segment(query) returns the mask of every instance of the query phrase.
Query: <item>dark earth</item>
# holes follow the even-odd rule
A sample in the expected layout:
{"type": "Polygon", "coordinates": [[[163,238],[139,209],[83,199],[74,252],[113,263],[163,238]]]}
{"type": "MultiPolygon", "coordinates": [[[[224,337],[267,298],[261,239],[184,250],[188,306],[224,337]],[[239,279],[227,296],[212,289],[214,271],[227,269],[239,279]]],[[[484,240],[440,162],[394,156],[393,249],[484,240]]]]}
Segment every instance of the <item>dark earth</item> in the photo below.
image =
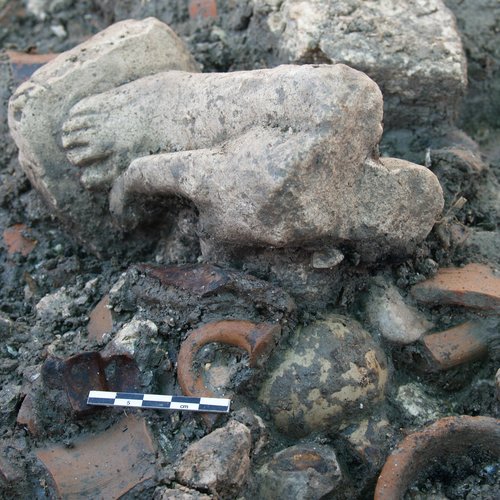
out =
{"type": "MultiPolygon", "coordinates": [[[[194,303],[188,295],[172,297],[169,291],[155,289],[133,266],[138,263],[183,264],[200,262],[201,251],[190,223],[175,228],[178,245],[173,252],[160,236],[150,245],[131,244],[106,260],[93,254],[76,242],[49,212],[20,169],[15,146],[8,133],[5,105],[13,89],[28,75],[10,64],[6,50],[40,54],[65,51],[112,23],[121,19],[155,16],[170,25],[181,36],[205,72],[260,68],[273,65],[273,53],[264,34],[258,46],[246,45],[247,29],[258,29],[258,23],[250,23],[252,11],[249,1],[218,1],[218,19],[190,18],[186,1],[161,1],[67,0],[30,2],[42,6],[38,17],[20,0],[0,1],[0,144],[0,233],[18,223],[27,226],[23,236],[37,243],[29,254],[8,253],[5,243],[0,246],[0,457],[16,473],[14,483],[0,477],[1,498],[55,498],[49,478],[32,451],[55,442],[70,445],[79,435],[103,431],[117,421],[122,412],[110,409],[75,417],[61,398],[57,383],[38,394],[40,432],[34,437],[16,422],[17,413],[41,365],[52,357],[64,358],[78,353],[100,350],[104,343],[88,338],[87,327],[91,310],[128,269],[126,285],[112,297],[115,330],[138,313],[160,326],[153,344],[144,345],[140,385],[158,393],[180,393],[174,370],[179,341],[189,332],[189,325],[211,320],[218,308],[233,311],[227,316],[237,318],[240,310],[250,311],[259,322],[271,312],[248,307],[248,297],[237,288],[221,293],[215,303],[194,303]],[[59,290],[61,294],[51,306],[34,308],[42,298],[59,290]]],[[[393,259],[368,268],[359,264],[359,258],[347,252],[342,284],[332,289],[330,301],[319,306],[293,288],[285,291],[301,299],[296,317],[275,306],[290,328],[298,321],[306,324],[322,316],[325,309],[362,320],[360,305],[370,277],[381,274],[392,277],[403,292],[443,267],[474,262],[500,264],[500,235],[494,197],[500,177],[500,16],[492,1],[447,0],[447,5],[455,12],[468,58],[469,88],[458,124],[479,146],[483,162],[490,167],[474,176],[466,164],[456,168],[456,159],[437,157],[430,166],[442,181],[446,202],[443,218],[413,256],[404,260],[393,259]]],[[[395,385],[416,381],[451,414],[500,417],[500,405],[495,395],[494,378],[500,359],[498,340],[493,339],[488,359],[453,369],[438,376],[419,373],[406,363],[408,353],[386,346],[395,385]]],[[[500,495],[500,464],[497,457],[478,453],[472,457],[454,457],[431,466],[407,492],[406,498],[493,499],[500,495]]],[[[190,414],[150,412],[147,417],[160,449],[158,462],[163,472],[156,484],[145,483],[127,494],[126,498],[152,498],[156,485],[171,485],[173,465],[188,444],[206,433],[202,421],[190,414]]],[[[257,460],[259,465],[278,450],[296,443],[273,430],[273,424],[254,397],[259,375],[248,367],[248,356],[237,349],[212,348],[201,351],[198,363],[229,364],[237,402],[252,408],[263,417],[271,432],[271,442],[257,460]]],[[[375,479],[364,480],[365,472],[338,434],[317,437],[319,444],[332,444],[352,477],[342,489],[327,498],[371,498],[375,479]]],[[[400,410],[390,389],[386,410],[394,431],[385,444],[387,452],[408,430],[421,426],[400,410]]],[[[444,329],[479,315],[450,306],[436,306],[426,312],[438,329],[444,329]]],[[[383,141],[381,151],[425,164],[426,145],[414,144],[403,150],[383,141]]],[[[187,221],[197,217],[193,208],[180,202],[177,208],[187,221]]],[[[250,498],[254,487],[251,480],[241,497],[250,498]]],[[[258,277],[273,280],[262,273],[258,277]]]]}

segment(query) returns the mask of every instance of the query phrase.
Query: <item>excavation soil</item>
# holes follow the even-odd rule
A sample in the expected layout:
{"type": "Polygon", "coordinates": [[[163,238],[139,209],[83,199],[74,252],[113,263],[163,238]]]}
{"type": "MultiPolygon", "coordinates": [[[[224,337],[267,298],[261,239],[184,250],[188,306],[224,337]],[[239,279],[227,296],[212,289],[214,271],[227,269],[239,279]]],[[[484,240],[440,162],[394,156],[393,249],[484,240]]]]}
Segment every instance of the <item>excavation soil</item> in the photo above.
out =
{"type": "MultiPolygon", "coordinates": [[[[38,437],[32,437],[24,427],[16,424],[16,416],[33,375],[49,354],[63,357],[101,348],[86,335],[89,315],[95,305],[130,266],[139,262],[167,264],[194,263],[200,259],[200,250],[192,234],[184,234],[176,254],[167,252],[161,240],[146,247],[132,244],[114,257],[102,260],[77,243],[52,216],[19,167],[16,148],[9,136],[6,124],[6,103],[11,91],[25,77],[9,65],[6,53],[0,54],[0,232],[22,223],[20,238],[35,245],[30,252],[8,252],[5,234],[0,253],[0,431],[1,453],[18,479],[12,482],[0,480],[0,497],[5,498],[52,498],[50,480],[34,456],[33,449],[53,443],[64,443],[68,446],[82,434],[91,434],[107,429],[122,414],[112,410],[80,418],[59,414],[57,405],[47,405],[40,419],[44,425],[38,437]],[[43,297],[61,291],[50,308],[34,308],[43,297]]],[[[329,304],[307,304],[299,309],[299,320],[306,323],[323,314],[326,307],[335,312],[356,317],[359,313],[359,300],[371,275],[382,273],[395,278],[402,290],[432,274],[438,266],[459,265],[468,262],[498,262],[498,214],[491,211],[491,190],[495,188],[500,170],[500,129],[495,129],[494,119],[480,105],[476,116],[470,103],[485,100],[490,89],[484,82],[482,87],[476,85],[466,101],[461,125],[479,144],[489,171],[464,185],[462,176],[450,176],[443,179],[445,193],[449,193],[444,219],[412,257],[402,260],[393,259],[371,268],[360,267],[356,255],[349,255],[342,287],[337,289],[329,304]],[[474,245],[463,244],[464,234],[481,234],[474,245]],[[455,203],[462,194],[469,200],[462,206],[455,203]]],[[[244,37],[249,15],[246,1],[231,10],[221,1],[220,21],[190,19],[184,2],[39,2],[55,6],[42,21],[26,10],[22,1],[0,2],[0,41],[4,49],[41,53],[65,51],[118,19],[155,15],[171,25],[185,40],[205,72],[261,67],[267,63],[266,54],[245,46],[244,37]]],[[[500,416],[493,382],[500,356],[493,348],[488,360],[454,370],[442,377],[422,377],[398,362],[400,354],[385,346],[387,356],[395,361],[394,384],[421,381],[428,391],[455,414],[500,416]]],[[[480,455],[473,464],[469,457],[455,457],[447,463],[435,466],[410,489],[407,498],[427,498],[431,494],[456,499],[495,498],[500,487],[497,458],[480,455]]],[[[163,472],[158,484],[171,484],[173,463],[189,443],[205,434],[202,422],[190,414],[163,414],[151,412],[147,416],[160,451],[158,460],[163,472]]],[[[155,380],[153,386],[176,391],[174,364],[176,350],[187,330],[172,333],[167,316],[159,329],[158,349],[172,354],[159,360],[154,356],[144,362],[155,380]]],[[[246,357],[232,350],[204,354],[200,362],[227,365],[238,383],[247,379],[246,357]]],[[[454,308],[437,307],[427,314],[443,328],[457,323],[471,315],[454,308]]],[[[402,413],[389,394],[387,411],[398,438],[400,430],[417,428],[414,422],[402,413]]],[[[273,430],[272,424],[267,422],[271,431],[271,442],[257,461],[257,465],[278,450],[294,443],[273,430]]],[[[115,303],[118,325],[128,320],[134,312],[123,297],[123,304],[115,303]]],[[[145,491],[135,490],[128,497],[151,498],[155,486],[145,485],[145,491]]],[[[408,150],[406,157],[425,161],[425,150],[408,150]]],[[[251,406],[265,418],[267,414],[248,397],[242,396],[245,404],[251,406]]],[[[479,17],[475,27],[477,40],[488,40],[488,36],[480,34],[482,24],[479,17]]],[[[346,466],[350,463],[348,450],[339,449],[339,455],[346,466]]],[[[367,485],[360,497],[371,498],[374,483],[367,485]]],[[[347,485],[344,493],[332,494],[331,498],[353,497],[347,485]]],[[[191,207],[180,205],[187,217],[196,217],[191,207]]],[[[336,435],[321,438],[325,444],[336,442],[336,435]]],[[[485,15],[479,8],[466,15],[485,15]]],[[[479,58],[477,50],[472,61],[475,69],[479,58]]],[[[354,467],[350,472],[355,485],[357,471],[354,467]]],[[[247,391],[252,393],[251,379],[247,391]]]]}

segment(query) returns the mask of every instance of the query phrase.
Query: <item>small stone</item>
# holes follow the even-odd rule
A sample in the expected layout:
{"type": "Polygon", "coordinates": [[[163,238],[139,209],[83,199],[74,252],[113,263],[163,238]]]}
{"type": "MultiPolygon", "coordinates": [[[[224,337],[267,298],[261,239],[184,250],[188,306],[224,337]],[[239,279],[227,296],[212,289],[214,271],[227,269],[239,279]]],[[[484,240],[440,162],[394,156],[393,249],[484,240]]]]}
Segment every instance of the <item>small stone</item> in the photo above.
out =
{"type": "Polygon", "coordinates": [[[415,426],[421,426],[428,422],[439,418],[443,416],[443,403],[437,399],[432,397],[426,393],[422,385],[415,382],[399,386],[397,393],[396,401],[408,418],[413,421],[415,426]]]}
{"type": "Polygon", "coordinates": [[[138,319],[134,317],[130,322],[126,324],[118,331],[107,345],[102,352],[103,358],[112,358],[118,356],[124,356],[135,362],[144,376],[149,372],[148,366],[151,356],[155,351],[157,342],[155,338],[158,332],[158,328],[155,323],[149,320],[138,319]]]}
{"type": "Polygon", "coordinates": [[[4,339],[8,338],[11,334],[14,328],[14,322],[7,317],[0,314],[0,338],[4,339]]]}
{"type": "Polygon", "coordinates": [[[46,295],[37,303],[35,307],[38,318],[39,318],[47,322],[58,321],[63,320],[71,316],[71,308],[74,300],[67,294],[65,286],[55,292],[46,295]]]}
{"type": "Polygon", "coordinates": [[[74,442],[72,449],[60,444],[46,449],[39,449],[36,454],[53,478],[58,496],[65,498],[119,498],[141,483],[155,476],[155,449],[152,436],[144,419],[132,416],[128,416],[100,434],[84,436],[74,442]]]}
{"type": "Polygon", "coordinates": [[[15,383],[4,383],[1,388],[0,393],[0,415],[5,423],[15,414],[16,408],[20,399],[21,386],[15,383]]]}
{"type": "Polygon", "coordinates": [[[391,446],[391,441],[395,433],[388,420],[383,416],[376,415],[368,419],[364,419],[358,423],[350,425],[339,434],[339,441],[335,441],[335,447],[339,450],[343,448],[349,457],[349,462],[354,461],[357,465],[357,476],[361,477],[361,481],[356,483],[355,487],[357,491],[371,486],[377,477],[391,446]]]}
{"type": "Polygon", "coordinates": [[[495,378],[496,388],[497,399],[500,400],[500,369],[497,370],[495,378]]]}
{"type": "Polygon", "coordinates": [[[265,447],[269,441],[269,433],[265,424],[261,417],[253,413],[251,409],[247,407],[245,407],[233,413],[233,419],[243,424],[250,429],[252,441],[252,457],[257,456],[265,447]]]}
{"type": "Polygon", "coordinates": [[[192,489],[181,486],[177,486],[171,489],[165,487],[157,488],[154,493],[153,500],[210,500],[215,497],[205,494],[192,489]]]}
{"type": "Polygon", "coordinates": [[[415,342],[427,331],[433,327],[433,323],[427,320],[423,313],[419,312],[415,307],[405,301],[396,287],[391,284],[385,283],[381,286],[375,283],[370,289],[365,309],[366,317],[367,322],[380,333],[385,339],[398,344],[409,344],[415,342]]]}
{"type": "Polygon", "coordinates": [[[327,429],[332,432],[343,424],[365,415],[379,402],[384,400],[388,376],[387,361],[384,354],[368,333],[355,321],[343,316],[329,315],[325,320],[316,322],[297,330],[291,340],[292,346],[285,352],[283,360],[264,383],[259,395],[259,400],[267,406],[273,416],[276,425],[281,432],[297,437],[305,436],[312,432],[321,432],[327,429]]]}
{"type": "Polygon", "coordinates": [[[52,25],[50,28],[51,30],[58,38],[63,39],[67,37],[67,32],[63,25],[61,24],[55,24],[57,25],[52,25]]]}
{"type": "Polygon", "coordinates": [[[113,325],[113,320],[112,313],[109,307],[109,296],[107,293],[98,303],[94,308],[90,314],[90,319],[87,328],[88,334],[90,338],[96,341],[101,341],[104,335],[112,331],[113,325]]]}
{"type": "Polygon", "coordinates": [[[130,322],[123,326],[116,334],[111,341],[113,350],[117,353],[123,354],[127,354],[131,357],[135,356],[138,343],[142,336],[155,336],[158,332],[158,328],[152,321],[133,318],[130,322]]]}
{"type": "Polygon", "coordinates": [[[250,467],[251,435],[250,430],[244,425],[236,421],[230,421],[225,427],[217,429],[200,440],[192,444],[183,455],[177,468],[176,475],[177,481],[188,486],[209,491],[214,494],[235,498],[247,479],[250,467]]]}
{"type": "Polygon", "coordinates": [[[335,453],[331,448],[313,443],[306,443],[285,449],[275,454],[271,460],[257,471],[260,498],[283,500],[318,500],[334,490],[340,484],[342,475],[335,453]]]}
{"type": "Polygon", "coordinates": [[[419,302],[436,305],[455,305],[479,309],[491,310],[496,312],[500,311],[500,278],[486,265],[473,263],[460,268],[443,268],[433,277],[412,287],[412,294],[419,302]]]}
{"type": "Polygon", "coordinates": [[[315,252],[312,257],[312,266],[317,269],[329,269],[334,267],[341,263],[344,259],[344,255],[339,249],[333,248],[323,252],[315,252]]]}

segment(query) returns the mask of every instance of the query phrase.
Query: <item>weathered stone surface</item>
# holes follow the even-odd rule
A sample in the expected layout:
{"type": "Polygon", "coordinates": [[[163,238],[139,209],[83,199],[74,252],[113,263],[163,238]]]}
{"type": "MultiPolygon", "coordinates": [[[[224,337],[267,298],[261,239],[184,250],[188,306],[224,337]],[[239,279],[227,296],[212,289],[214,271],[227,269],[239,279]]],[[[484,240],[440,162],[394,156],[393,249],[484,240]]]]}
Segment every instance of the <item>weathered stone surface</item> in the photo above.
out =
{"type": "Polygon", "coordinates": [[[474,130],[480,123],[488,123],[493,127],[500,128],[500,43],[498,43],[498,34],[500,27],[500,3],[496,0],[445,0],[446,4],[455,14],[468,61],[468,92],[462,112],[462,121],[467,130],[474,130]]]}
{"type": "Polygon", "coordinates": [[[260,416],[252,412],[247,406],[233,413],[232,418],[246,426],[251,431],[252,445],[252,457],[257,456],[265,447],[269,441],[269,432],[264,422],[260,416]]]}
{"type": "Polygon", "coordinates": [[[16,411],[20,398],[21,386],[14,383],[5,383],[0,390],[0,416],[6,421],[12,417],[16,411]]]}
{"type": "Polygon", "coordinates": [[[65,287],[61,287],[60,289],[50,294],[45,295],[35,306],[36,312],[38,317],[48,322],[66,319],[71,315],[71,308],[73,301],[67,292],[65,287]]]}
{"type": "Polygon", "coordinates": [[[275,454],[272,459],[257,471],[257,480],[259,484],[259,498],[274,498],[278,500],[294,499],[299,500],[318,500],[333,490],[341,482],[342,474],[334,451],[329,447],[311,443],[307,443],[288,448],[275,454]]]}
{"type": "MultiPolygon", "coordinates": [[[[115,249],[123,241],[118,231],[112,226],[108,211],[106,197],[85,190],[80,182],[81,172],[70,163],[61,145],[61,126],[72,106],[83,98],[90,94],[107,90],[146,75],[168,70],[197,71],[196,64],[184,45],[167,26],[153,19],[130,21],[115,24],[86,42],[63,54],[37,71],[31,78],[17,89],[10,102],[9,121],[11,132],[20,150],[20,163],[31,181],[54,211],[80,239],[96,250],[115,249]]],[[[89,176],[91,169],[83,177],[89,176]]]]}
{"type": "Polygon", "coordinates": [[[265,382],[259,395],[259,400],[268,406],[278,428],[284,433],[295,436],[304,436],[314,431],[333,430],[338,429],[343,423],[364,415],[378,402],[384,399],[384,392],[388,379],[387,362],[383,353],[368,334],[357,322],[341,316],[331,315],[323,321],[318,321],[297,331],[292,340],[292,347],[287,350],[282,361],[265,382]]]}
{"type": "Polygon", "coordinates": [[[425,316],[414,307],[405,301],[398,290],[395,286],[385,282],[378,282],[371,286],[365,307],[366,318],[367,322],[379,332],[386,339],[392,342],[403,344],[408,344],[416,341],[427,331],[431,329],[433,325],[425,316]]]}
{"type": "Polygon", "coordinates": [[[156,489],[154,495],[153,500],[209,500],[215,497],[202,493],[192,489],[181,486],[176,487],[171,489],[165,487],[156,489]]]}
{"type": "MultiPolygon", "coordinates": [[[[84,240],[102,249],[104,240],[94,241],[96,233],[115,238],[106,209],[107,193],[111,186],[110,209],[128,231],[135,229],[141,221],[152,217],[145,199],[185,197],[192,201],[200,213],[200,234],[207,240],[238,246],[296,247],[301,245],[324,246],[326,242],[350,242],[368,261],[388,251],[406,252],[427,235],[443,206],[442,191],[436,178],[428,169],[399,160],[378,157],[376,150],[382,131],[382,98],[377,85],[365,75],[343,65],[283,66],[268,70],[222,74],[205,74],[163,71],[167,69],[196,70],[192,61],[166,25],[150,20],[119,23],[49,63],[18,89],[10,102],[10,127],[20,150],[20,160],[33,183],[53,207],[84,240]]],[[[163,219],[168,221],[169,211],[164,208],[163,219]]]]}
{"type": "Polygon", "coordinates": [[[244,425],[235,421],[230,421],[225,427],[217,429],[200,440],[192,444],[183,455],[177,468],[176,478],[179,482],[188,486],[205,490],[225,497],[234,498],[237,493],[246,481],[250,466],[251,434],[249,429],[244,425]]]}
{"type": "Polygon", "coordinates": [[[500,368],[496,373],[495,377],[496,391],[497,399],[500,400],[500,368]]]}
{"type": "Polygon", "coordinates": [[[428,422],[444,416],[443,410],[446,411],[442,403],[437,399],[426,393],[422,384],[412,382],[407,384],[399,386],[395,400],[407,418],[417,426],[421,426],[428,422]]]}
{"type": "MultiPolygon", "coordinates": [[[[350,425],[340,432],[334,443],[335,448],[340,455],[342,449],[342,456],[348,457],[347,462],[356,464],[356,479],[354,483],[351,496],[358,494],[360,498],[369,497],[368,493],[377,477],[393,441],[395,433],[392,426],[384,415],[374,415],[369,418],[363,419],[358,423],[350,425]]],[[[348,494],[344,498],[351,498],[348,494]]]]}
{"type": "MultiPolygon", "coordinates": [[[[136,158],[114,184],[110,196],[110,210],[130,228],[144,217],[134,206],[143,206],[144,196],[184,196],[199,208],[201,232],[205,238],[238,246],[268,246],[283,247],[321,244],[324,240],[349,242],[360,247],[362,254],[379,254],[382,249],[407,251],[413,244],[426,236],[442,208],[442,193],[438,182],[429,170],[401,160],[374,157],[373,152],[381,133],[380,123],[382,107],[378,90],[365,76],[342,65],[324,66],[283,66],[270,70],[204,75],[166,74],[132,83],[120,92],[111,92],[82,101],[73,111],[76,115],[91,113],[105,106],[117,107],[132,95],[144,106],[159,110],[158,97],[151,101],[166,86],[176,88],[182,102],[189,102],[191,114],[199,117],[187,137],[182,115],[170,117],[170,140],[157,136],[155,143],[174,142],[174,152],[136,158]],[[218,101],[223,108],[215,115],[208,107],[211,101],[218,101]],[[186,87],[192,94],[183,96],[186,87]]],[[[74,162],[85,162],[88,151],[72,151],[74,162]]],[[[96,140],[96,154],[101,154],[105,139],[96,140]]],[[[118,129],[125,118],[117,116],[113,129],[118,129]]],[[[169,116],[170,106],[160,115],[169,116]]],[[[108,161],[121,161],[119,155],[108,161]]]]}
{"type": "Polygon", "coordinates": [[[277,2],[267,0],[258,3],[267,5],[267,25],[276,37],[278,60],[282,62],[323,62],[344,63],[366,73],[379,84],[384,95],[386,106],[385,122],[389,127],[428,124],[454,118],[458,112],[458,107],[466,86],[466,60],[453,14],[446,8],[441,0],[390,0],[382,2],[374,0],[314,0],[310,1],[292,0],[277,2]]]}

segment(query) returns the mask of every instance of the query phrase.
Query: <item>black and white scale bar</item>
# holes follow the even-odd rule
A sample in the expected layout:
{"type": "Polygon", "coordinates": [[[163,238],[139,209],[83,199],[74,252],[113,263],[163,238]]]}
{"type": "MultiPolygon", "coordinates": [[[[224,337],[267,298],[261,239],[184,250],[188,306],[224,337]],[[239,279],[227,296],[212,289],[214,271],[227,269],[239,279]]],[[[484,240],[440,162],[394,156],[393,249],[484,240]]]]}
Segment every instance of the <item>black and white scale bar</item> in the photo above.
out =
{"type": "Polygon", "coordinates": [[[87,402],[88,405],[128,407],[145,408],[168,410],[182,410],[204,412],[228,413],[230,409],[230,399],[203,397],[195,397],[133,393],[114,392],[104,391],[90,391],[87,402]]]}

